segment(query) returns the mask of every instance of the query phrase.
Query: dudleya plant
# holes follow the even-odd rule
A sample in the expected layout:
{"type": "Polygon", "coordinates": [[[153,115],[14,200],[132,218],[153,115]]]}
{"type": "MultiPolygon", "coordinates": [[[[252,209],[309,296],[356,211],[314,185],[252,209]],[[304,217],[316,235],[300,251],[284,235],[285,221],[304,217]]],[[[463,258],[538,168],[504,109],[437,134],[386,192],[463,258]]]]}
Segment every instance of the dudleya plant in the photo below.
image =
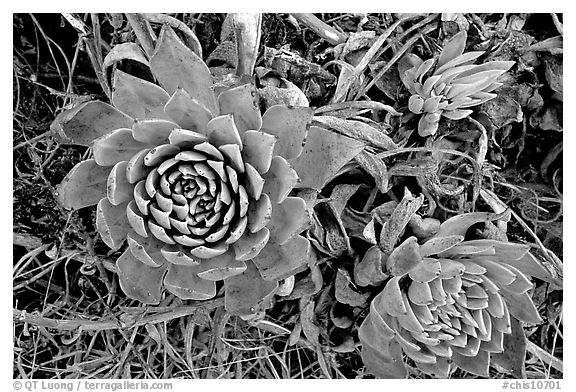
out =
{"type": "Polygon", "coordinates": [[[438,58],[429,59],[424,61],[415,54],[409,54],[403,57],[399,63],[399,72],[401,80],[412,95],[409,99],[408,107],[410,111],[416,114],[422,114],[418,126],[418,132],[420,136],[434,135],[438,128],[441,116],[454,120],[463,119],[474,112],[468,108],[479,105],[498,96],[492,92],[502,85],[495,80],[514,65],[514,61],[492,61],[481,64],[472,64],[476,59],[485,53],[481,51],[464,52],[467,36],[464,30],[455,35],[447,42],[438,58]]]}
{"type": "Polygon", "coordinates": [[[274,293],[280,281],[304,269],[315,256],[308,240],[299,234],[308,220],[304,199],[288,195],[297,186],[318,187],[325,178],[320,172],[336,172],[343,163],[318,150],[318,143],[339,152],[338,146],[330,143],[340,137],[309,125],[313,112],[307,107],[272,106],[261,116],[254,87],[250,84],[229,87],[214,85],[209,70],[200,57],[182,43],[169,26],[163,26],[154,53],[148,60],[141,51],[137,56],[132,52],[128,57],[147,65],[160,86],[118,70],[113,75],[112,106],[99,101],[87,102],[61,114],[54,123],[55,129],[73,143],[91,146],[94,156],[76,165],[58,188],[58,197],[63,207],[75,209],[97,204],[96,225],[102,239],[112,250],[119,250],[126,240],[128,246],[116,262],[121,288],[128,296],[148,304],[159,304],[163,288],[183,299],[204,300],[216,296],[216,282],[224,280],[226,307],[229,312],[244,315],[256,313],[274,293]],[[321,163],[324,158],[327,164],[307,165],[311,161],[321,163]],[[306,164],[297,173],[298,162],[306,164]]]}
{"type": "Polygon", "coordinates": [[[541,319],[528,292],[533,287],[530,276],[548,280],[549,274],[528,251],[530,246],[486,239],[464,241],[465,232],[473,225],[495,219],[495,214],[476,212],[456,216],[443,222],[436,234],[420,241],[412,235],[390,253],[385,262],[386,273],[390,276],[383,289],[371,302],[369,314],[359,329],[363,360],[369,371],[381,378],[403,378],[407,373],[402,356],[402,351],[423,372],[444,378],[448,377],[451,364],[476,375],[487,377],[492,353],[502,353],[505,336],[512,333],[511,318],[530,324],[540,323],[541,319]]]}

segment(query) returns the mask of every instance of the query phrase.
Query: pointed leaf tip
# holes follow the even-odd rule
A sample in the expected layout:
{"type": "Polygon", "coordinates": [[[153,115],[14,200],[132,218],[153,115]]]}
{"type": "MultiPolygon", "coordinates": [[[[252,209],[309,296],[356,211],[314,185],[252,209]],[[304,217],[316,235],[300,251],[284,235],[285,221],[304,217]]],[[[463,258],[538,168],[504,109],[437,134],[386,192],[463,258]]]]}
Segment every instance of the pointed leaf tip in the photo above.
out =
{"type": "Polygon", "coordinates": [[[212,89],[212,77],[208,68],[199,56],[180,41],[177,35],[169,25],[165,24],[162,29],[156,45],[154,53],[150,59],[150,67],[154,75],[169,94],[173,94],[180,87],[187,91],[192,97],[197,100],[212,113],[217,113],[216,101],[212,89]]]}

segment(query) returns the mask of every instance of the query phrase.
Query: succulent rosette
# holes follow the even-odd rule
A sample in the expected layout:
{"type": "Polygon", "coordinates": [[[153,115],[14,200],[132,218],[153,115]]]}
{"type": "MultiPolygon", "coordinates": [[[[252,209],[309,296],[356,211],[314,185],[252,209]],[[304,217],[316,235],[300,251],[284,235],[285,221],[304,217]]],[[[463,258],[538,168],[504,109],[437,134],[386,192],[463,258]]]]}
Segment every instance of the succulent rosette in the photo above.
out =
{"type": "Polygon", "coordinates": [[[409,110],[416,114],[422,114],[418,126],[418,132],[421,137],[436,134],[441,116],[454,120],[463,119],[474,112],[468,108],[479,105],[498,96],[493,91],[500,87],[502,83],[496,82],[497,78],[512,67],[516,63],[512,61],[493,61],[480,64],[473,64],[485,51],[464,52],[467,35],[465,31],[461,31],[448,41],[437,59],[423,60],[415,54],[410,54],[402,58],[399,64],[399,71],[402,82],[412,95],[409,99],[408,106],[409,110]]]}
{"type": "Polygon", "coordinates": [[[451,364],[476,375],[487,377],[492,353],[502,353],[504,337],[512,333],[511,318],[530,324],[540,323],[541,319],[528,291],[533,287],[530,276],[549,281],[550,274],[529,252],[529,246],[487,239],[464,241],[464,236],[471,225],[490,220],[492,214],[478,212],[455,216],[442,223],[437,233],[421,242],[414,236],[409,237],[394,249],[385,260],[386,272],[391,277],[371,303],[369,314],[359,329],[359,336],[363,345],[362,356],[368,369],[377,376],[385,378],[402,378],[407,374],[401,353],[413,361],[421,371],[443,378],[448,377],[451,364]]]}
{"type": "Polygon", "coordinates": [[[306,204],[302,198],[289,196],[296,186],[317,187],[325,178],[321,171],[336,171],[343,162],[317,150],[318,143],[328,148],[347,138],[310,126],[313,111],[306,107],[272,106],[261,116],[254,86],[250,84],[235,86],[214,85],[210,71],[199,56],[181,42],[171,28],[164,25],[152,56],[148,60],[136,44],[124,44],[108,55],[106,63],[128,58],[148,66],[158,85],[115,69],[113,76],[112,106],[99,101],[87,102],[61,114],[54,123],[55,129],[72,143],[91,146],[94,157],[76,165],[58,188],[58,196],[63,207],[75,209],[97,204],[97,228],[104,242],[112,249],[119,250],[126,241],[126,249],[116,262],[121,287],[128,296],[149,304],[159,304],[163,288],[183,299],[204,300],[216,296],[217,281],[225,280],[226,306],[231,313],[248,314],[256,312],[278,287],[278,282],[306,268],[315,255],[308,240],[300,234],[308,220],[306,204]],[[326,165],[318,165],[318,159],[329,161],[326,165]],[[300,164],[304,165],[299,174],[295,168],[300,164]]]}

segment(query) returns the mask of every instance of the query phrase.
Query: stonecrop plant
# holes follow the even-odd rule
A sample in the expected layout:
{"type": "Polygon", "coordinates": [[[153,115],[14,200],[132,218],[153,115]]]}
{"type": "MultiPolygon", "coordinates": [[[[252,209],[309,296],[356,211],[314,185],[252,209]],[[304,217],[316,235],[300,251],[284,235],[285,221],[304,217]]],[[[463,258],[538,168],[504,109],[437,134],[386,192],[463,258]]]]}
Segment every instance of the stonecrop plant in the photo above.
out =
{"type": "Polygon", "coordinates": [[[380,293],[371,302],[369,314],[359,329],[363,360],[369,371],[381,378],[402,378],[408,375],[402,352],[423,372],[442,378],[448,378],[452,365],[476,375],[487,377],[492,353],[502,353],[505,336],[512,333],[511,318],[533,325],[542,321],[528,291],[532,288],[531,277],[548,280],[548,273],[529,252],[529,246],[520,244],[486,239],[464,240],[467,231],[472,225],[495,219],[495,214],[475,212],[455,216],[442,223],[435,234],[424,238],[411,236],[395,247],[385,259],[385,272],[390,278],[380,293]]]}
{"type": "Polygon", "coordinates": [[[112,105],[97,101],[84,103],[59,115],[53,126],[71,143],[91,146],[94,158],[77,163],[58,188],[59,201],[65,208],[76,209],[97,204],[96,225],[102,240],[114,251],[128,244],[116,264],[121,288],[130,297],[147,304],[160,304],[163,288],[182,299],[205,300],[217,295],[217,282],[224,281],[226,309],[232,314],[251,315],[262,309],[277,290],[279,282],[306,268],[315,255],[308,240],[300,234],[309,219],[305,201],[289,194],[296,187],[320,188],[330,173],[335,173],[348,154],[340,154],[339,142],[344,147],[348,138],[309,125],[313,112],[310,108],[273,105],[261,116],[254,86],[249,83],[230,86],[215,84],[208,68],[199,56],[182,42],[169,26],[163,26],[153,54],[148,60],[136,44],[127,44],[108,57],[130,52],[126,58],[137,59],[149,68],[158,85],[116,69],[113,74],[112,105]]]}
{"type": "Polygon", "coordinates": [[[481,51],[464,52],[467,36],[466,32],[462,30],[451,38],[443,48],[439,58],[424,60],[414,54],[408,54],[401,59],[398,66],[401,80],[411,94],[408,104],[409,110],[413,113],[421,115],[418,125],[418,132],[420,136],[434,135],[437,130],[442,116],[454,120],[464,119],[474,112],[470,108],[479,105],[498,96],[493,91],[500,87],[502,83],[496,82],[497,78],[512,67],[516,63],[512,61],[492,61],[480,64],[472,64],[476,59],[485,53],[481,51]]]}

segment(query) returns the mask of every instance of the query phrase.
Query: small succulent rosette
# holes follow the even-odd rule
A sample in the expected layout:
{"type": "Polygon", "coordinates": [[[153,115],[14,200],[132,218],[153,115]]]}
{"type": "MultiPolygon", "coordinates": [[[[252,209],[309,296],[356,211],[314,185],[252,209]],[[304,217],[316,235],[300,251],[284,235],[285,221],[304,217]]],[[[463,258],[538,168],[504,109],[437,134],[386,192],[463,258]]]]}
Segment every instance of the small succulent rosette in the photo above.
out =
{"type": "Polygon", "coordinates": [[[76,165],[58,188],[58,198],[65,208],[76,209],[97,204],[97,228],[104,242],[114,250],[119,250],[127,241],[127,247],[116,263],[122,290],[130,297],[148,304],[159,304],[164,288],[182,299],[203,300],[214,297],[217,292],[216,282],[224,281],[226,309],[233,314],[252,314],[263,308],[277,289],[279,281],[305,269],[315,256],[308,240],[300,234],[308,221],[306,203],[302,198],[289,196],[294,187],[320,187],[330,174],[344,164],[329,154],[339,154],[338,145],[345,146],[346,138],[309,125],[314,111],[306,107],[272,106],[261,116],[254,86],[250,84],[228,87],[214,86],[209,70],[200,57],[182,43],[170,27],[164,25],[154,52],[149,61],[135,44],[129,44],[108,56],[126,55],[148,66],[158,85],[117,70],[113,74],[112,106],[99,101],[88,102],[61,114],[54,123],[55,129],[72,143],[91,146],[94,156],[76,165]],[[319,146],[334,147],[334,151],[319,150],[319,146]]]}
{"type": "Polygon", "coordinates": [[[384,288],[371,302],[369,314],[359,329],[363,360],[369,371],[381,378],[403,378],[407,373],[402,356],[402,352],[423,372],[442,378],[448,377],[451,364],[476,375],[487,377],[492,353],[502,353],[505,336],[512,333],[511,318],[530,324],[540,323],[541,319],[528,291],[533,287],[530,277],[548,280],[550,275],[529,252],[529,246],[487,239],[464,241],[465,232],[474,224],[489,221],[492,214],[477,212],[455,216],[442,223],[437,233],[420,244],[415,236],[408,238],[395,248],[385,260],[386,272],[391,276],[384,288]]]}
{"type": "Polygon", "coordinates": [[[422,114],[418,126],[418,132],[420,136],[434,135],[438,128],[441,116],[454,120],[462,119],[473,113],[469,108],[483,103],[498,96],[492,92],[502,85],[495,80],[514,65],[514,61],[493,61],[481,64],[472,64],[476,59],[485,53],[481,51],[464,52],[467,35],[464,30],[455,35],[446,43],[438,59],[429,59],[424,61],[415,54],[408,54],[399,61],[399,71],[401,80],[412,95],[409,99],[408,106],[410,111],[416,114],[422,114]]]}

